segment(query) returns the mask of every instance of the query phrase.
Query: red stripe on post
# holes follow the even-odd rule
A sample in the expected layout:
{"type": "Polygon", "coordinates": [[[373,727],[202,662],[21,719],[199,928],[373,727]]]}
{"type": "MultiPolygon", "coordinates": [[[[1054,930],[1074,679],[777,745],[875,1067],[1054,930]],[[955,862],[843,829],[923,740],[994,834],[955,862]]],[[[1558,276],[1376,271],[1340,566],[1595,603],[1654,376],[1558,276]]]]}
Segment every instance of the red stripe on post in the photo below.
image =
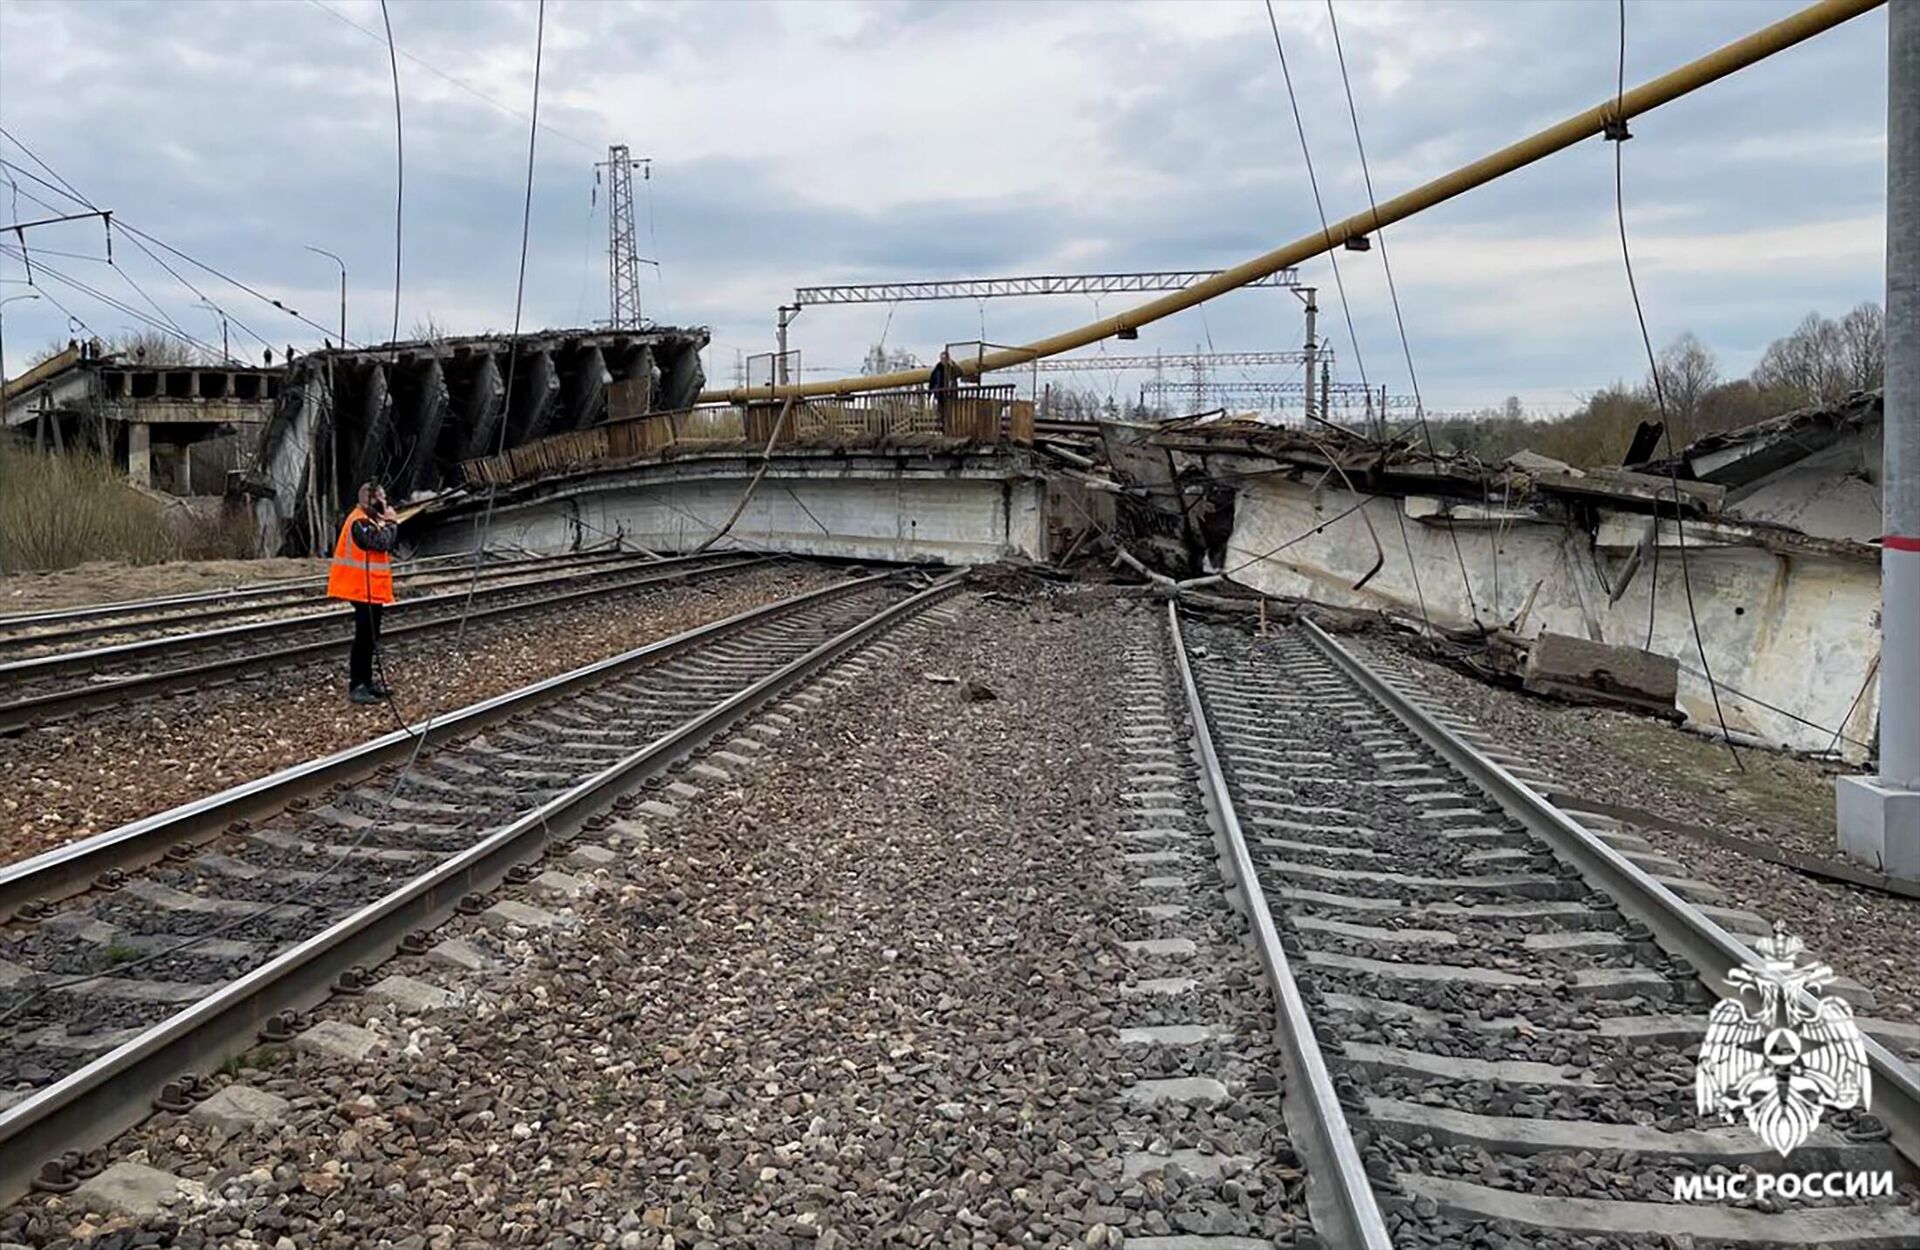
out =
{"type": "Polygon", "coordinates": [[[1920,552],[1920,537],[1912,537],[1892,535],[1883,536],[1881,541],[1884,548],[1908,552],[1920,552]]]}

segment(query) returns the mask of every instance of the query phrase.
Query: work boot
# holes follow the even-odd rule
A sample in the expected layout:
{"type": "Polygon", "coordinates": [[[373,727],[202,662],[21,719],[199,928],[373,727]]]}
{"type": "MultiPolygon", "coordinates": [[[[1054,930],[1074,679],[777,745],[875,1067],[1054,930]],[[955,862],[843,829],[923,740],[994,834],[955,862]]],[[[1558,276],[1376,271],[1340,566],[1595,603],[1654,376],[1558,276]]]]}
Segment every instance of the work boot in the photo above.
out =
{"type": "Polygon", "coordinates": [[[351,702],[355,704],[374,704],[381,701],[381,695],[368,686],[353,686],[350,691],[349,697],[351,702]]]}

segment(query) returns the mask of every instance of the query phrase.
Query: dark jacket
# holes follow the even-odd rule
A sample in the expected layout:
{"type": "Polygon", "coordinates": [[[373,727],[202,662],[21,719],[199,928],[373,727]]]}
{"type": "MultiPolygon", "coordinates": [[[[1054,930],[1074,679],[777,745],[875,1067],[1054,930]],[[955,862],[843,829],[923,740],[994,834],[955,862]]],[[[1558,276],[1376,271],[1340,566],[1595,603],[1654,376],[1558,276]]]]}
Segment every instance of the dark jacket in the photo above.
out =
{"type": "Polygon", "coordinates": [[[354,523],[352,531],[353,541],[361,547],[369,551],[392,552],[397,541],[398,526],[384,525],[368,520],[359,520],[354,523]]]}
{"type": "Polygon", "coordinates": [[[933,365],[929,379],[929,391],[936,392],[948,390],[957,384],[959,377],[957,368],[949,366],[946,361],[940,360],[933,365]]]}

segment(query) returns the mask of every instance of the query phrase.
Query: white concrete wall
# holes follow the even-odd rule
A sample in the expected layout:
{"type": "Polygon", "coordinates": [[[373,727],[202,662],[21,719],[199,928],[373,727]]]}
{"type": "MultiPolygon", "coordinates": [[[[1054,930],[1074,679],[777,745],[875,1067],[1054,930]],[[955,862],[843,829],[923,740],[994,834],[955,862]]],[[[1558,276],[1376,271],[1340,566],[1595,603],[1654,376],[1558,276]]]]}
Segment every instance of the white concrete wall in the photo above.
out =
{"type": "MultiPolygon", "coordinates": [[[[1431,500],[1413,499],[1409,518],[1398,500],[1374,497],[1362,511],[1334,521],[1357,500],[1343,491],[1310,492],[1305,484],[1267,478],[1250,481],[1238,494],[1229,568],[1243,564],[1234,579],[1264,592],[1312,598],[1332,605],[1387,609],[1417,620],[1421,597],[1436,624],[1469,625],[1468,584],[1483,622],[1506,624],[1533,602],[1521,632],[1530,637],[1545,629],[1629,646],[1646,646],[1650,589],[1655,582],[1649,557],[1616,605],[1607,596],[1649,519],[1613,513],[1602,521],[1597,539],[1534,519],[1455,521],[1460,557],[1431,500]],[[1386,560],[1381,572],[1358,593],[1349,588],[1375,560],[1375,549],[1362,516],[1370,518],[1386,560]],[[1303,534],[1310,536],[1279,552],[1273,550],[1303,534]]],[[[1783,554],[1713,536],[1712,527],[1688,523],[1688,568],[1705,648],[1730,728],[1800,750],[1826,750],[1844,717],[1848,758],[1862,760],[1876,719],[1876,688],[1862,690],[1879,650],[1877,564],[1819,554],[1783,554]],[[1817,729],[1759,705],[1763,701],[1814,723],[1817,729]]],[[[1718,724],[1693,638],[1676,530],[1663,524],[1651,649],[1680,660],[1680,704],[1695,723],[1718,724]]]]}
{"type": "MultiPolygon", "coordinates": [[[[761,482],[733,530],[714,547],[866,559],[981,564],[1013,553],[1043,560],[1046,540],[1043,487],[1038,479],[894,475],[871,477],[782,476],[778,467],[761,482]]],[[[496,508],[489,540],[547,552],[563,551],[619,533],[641,545],[660,550],[690,551],[723,523],[739,501],[750,474],[628,484],[496,508]]],[[[446,522],[422,538],[428,553],[470,549],[477,519],[446,522]]]]}

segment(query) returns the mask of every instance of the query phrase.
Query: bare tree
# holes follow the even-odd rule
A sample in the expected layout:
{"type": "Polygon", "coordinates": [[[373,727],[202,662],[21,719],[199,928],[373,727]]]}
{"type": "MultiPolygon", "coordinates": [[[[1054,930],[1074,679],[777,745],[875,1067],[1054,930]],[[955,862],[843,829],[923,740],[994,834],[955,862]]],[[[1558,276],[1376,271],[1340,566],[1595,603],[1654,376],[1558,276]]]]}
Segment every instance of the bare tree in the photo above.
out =
{"type": "Polygon", "coordinates": [[[1697,434],[1703,401],[1719,382],[1717,363],[1712,354],[1690,331],[1677,337],[1660,352],[1657,363],[1659,385],[1666,402],[1667,415],[1674,425],[1673,434],[1676,445],[1683,445],[1697,434]]]}
{"type": "Polygon", "coordinates": [[[1848,390],[1872,390],[1884,385],[1885,339],[1884,315],[1880,305],[1865,300],[1841,318],[1838,328],[1842,372],[1848,390]]]}
{"type": "Polygon", "coordinates": [[[1790,404],[1804,405],[1833,402],[1844,397],[1848,388],[1842,370],[1843,350],[1839,325],[1817,313],[1809,313],[1793,333],[1770,344],[1753,373],[1753,381],[1764,390],[1773,392],[1790,404]]]}
{"type": "Polygon", "coordinates": [[[206,363],[205,353],[176,335],[157,330],[149,329],[117,335],[106,343],[105,350],[125,362],[150,366],[192,365],[206,363]]]}

